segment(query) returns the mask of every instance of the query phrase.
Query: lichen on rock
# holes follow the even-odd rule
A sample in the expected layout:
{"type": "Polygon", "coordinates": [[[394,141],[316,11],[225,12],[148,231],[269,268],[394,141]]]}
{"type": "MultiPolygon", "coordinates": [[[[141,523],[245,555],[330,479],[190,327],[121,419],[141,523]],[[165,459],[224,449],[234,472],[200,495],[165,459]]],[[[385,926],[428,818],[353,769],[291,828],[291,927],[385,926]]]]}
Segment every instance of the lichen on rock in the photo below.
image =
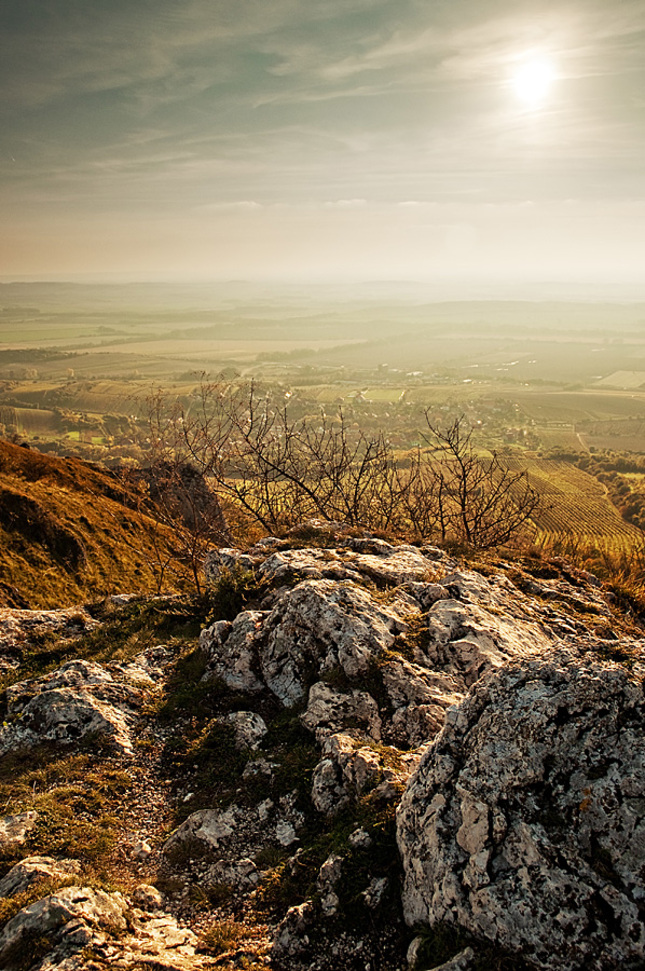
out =
{"type": "Polygon", "coordinates": [[[544,660],[511,665],[474,687],[462,705],[448,712],[447,723],[410,782],[398,808],[398,841],[405,873],[403,904],[409,925],[451,923],[525,956],[541,968],[566,971],[628,967],[645,958],[645,927],[642,920],[645,862],[645,717],[642,687],[618,666],[597,664],[576,653],[560,650],[544,660]]]}

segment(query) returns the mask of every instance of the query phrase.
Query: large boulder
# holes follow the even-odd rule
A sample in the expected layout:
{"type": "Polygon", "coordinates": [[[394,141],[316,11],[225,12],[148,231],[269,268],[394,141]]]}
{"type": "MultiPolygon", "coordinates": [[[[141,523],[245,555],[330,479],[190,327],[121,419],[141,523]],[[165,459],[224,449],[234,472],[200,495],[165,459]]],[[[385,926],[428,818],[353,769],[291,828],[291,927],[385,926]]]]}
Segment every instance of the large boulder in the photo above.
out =
{"type": "Polygon", "coordinates": [[[645,716],[642,685],[619,666],[592,662],[580,653],[561,650],[547,660],[526,662],[506,668],[475,685],[462,705],[449,711],[445,727],[411,779],[398,810],[398,842],[405,874],[403,901],[406,920],[412,926],[453,923],[529,959],[546,971],[596,971],[642,967],[645,959],[645,716]]]}
{"type": "Polygon", "coordinates": [[[349,679],[365,674],[373,660],[394,644],[396,634],[406,629],[410,607],[406,600],[380,604],[364,589],[351,583],[322,580],[306,580],[285,592],[271,612],[246,611],[238,615],[232,626],[221,620],[202,633],[200,643],[209,656],[209,675],[216,677],[234,690],[259,691],[264,685],[287,707],[305,699],[309,685],[324,673],[340,667],[349,679]]]}

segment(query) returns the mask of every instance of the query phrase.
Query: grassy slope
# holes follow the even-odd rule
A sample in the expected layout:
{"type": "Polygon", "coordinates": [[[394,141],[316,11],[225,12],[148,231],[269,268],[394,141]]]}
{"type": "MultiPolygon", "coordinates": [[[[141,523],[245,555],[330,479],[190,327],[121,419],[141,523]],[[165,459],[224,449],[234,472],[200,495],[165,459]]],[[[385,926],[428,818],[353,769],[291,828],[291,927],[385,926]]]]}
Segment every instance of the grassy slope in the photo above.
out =
{"type": "Polygon", "coordinates": [[[155,545],[164,547],[164,540],[152,521],[120,502],[120,488],[114,478],[99,468],[75,459],[54,458],[0,440],[0,604],[20,604],[5,587],[12,587],[33,607],[57,607],[116,592],[153,591],[156,587],[151,566],[156,562],[155,545]]]}

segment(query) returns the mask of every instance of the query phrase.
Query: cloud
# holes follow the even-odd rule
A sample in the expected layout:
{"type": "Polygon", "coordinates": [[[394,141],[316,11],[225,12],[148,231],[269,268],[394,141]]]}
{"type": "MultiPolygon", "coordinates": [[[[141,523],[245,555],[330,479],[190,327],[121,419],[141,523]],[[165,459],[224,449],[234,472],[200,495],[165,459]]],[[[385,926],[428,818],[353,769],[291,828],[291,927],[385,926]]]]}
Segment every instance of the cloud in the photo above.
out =
{"type": "Polygon", "coordinates": [[[330,225],[372,226],[376,210],[386,212],[402,237],[435,221],[435,207],[455,204],[467,209],[443,218],[441,232],[455,251],[465,251],[470,207],[534,200],[539,207],[573,196],[591,201],[645,199],[643,104],[645,85],[645,8],[642,1],[566,0],[562,3],[490,0],[216,0],[3,0],[0,10],[0,184],[3,204],[13,213],[39,213],[55,222],[64,212],[88,225],[108,215],[143,226],[188,215],[209,225],[247,225],[282,219],[330,225]],[[516,103],[508,82],[515,63],[528,49],[547,50],[557,62],[559,78],[550,101],[540,113],[526,113],[516,103]]]}

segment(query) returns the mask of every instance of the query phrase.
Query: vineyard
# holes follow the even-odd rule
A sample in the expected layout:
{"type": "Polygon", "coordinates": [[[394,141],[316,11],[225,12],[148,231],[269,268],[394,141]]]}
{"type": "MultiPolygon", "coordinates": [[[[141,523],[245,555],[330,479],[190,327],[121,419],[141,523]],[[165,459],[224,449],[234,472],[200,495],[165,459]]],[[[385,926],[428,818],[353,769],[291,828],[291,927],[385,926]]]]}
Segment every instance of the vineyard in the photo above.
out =
{"type": "Polygon", "coordinates": [[[563,462],[549,460],[522,458],[507,458],[504,463],[511,471],[527,470],[530,484],[541,495],[542,505],[535,521],[538,542],[555,544],[566,539],[570,544],[573,539],[582,546],[595,546],[599,548],[627,550],[643,546],[644,535],[638,528],[624,521],[608,497],[604,486],[593,477],[582,470],[563,462]]]}

